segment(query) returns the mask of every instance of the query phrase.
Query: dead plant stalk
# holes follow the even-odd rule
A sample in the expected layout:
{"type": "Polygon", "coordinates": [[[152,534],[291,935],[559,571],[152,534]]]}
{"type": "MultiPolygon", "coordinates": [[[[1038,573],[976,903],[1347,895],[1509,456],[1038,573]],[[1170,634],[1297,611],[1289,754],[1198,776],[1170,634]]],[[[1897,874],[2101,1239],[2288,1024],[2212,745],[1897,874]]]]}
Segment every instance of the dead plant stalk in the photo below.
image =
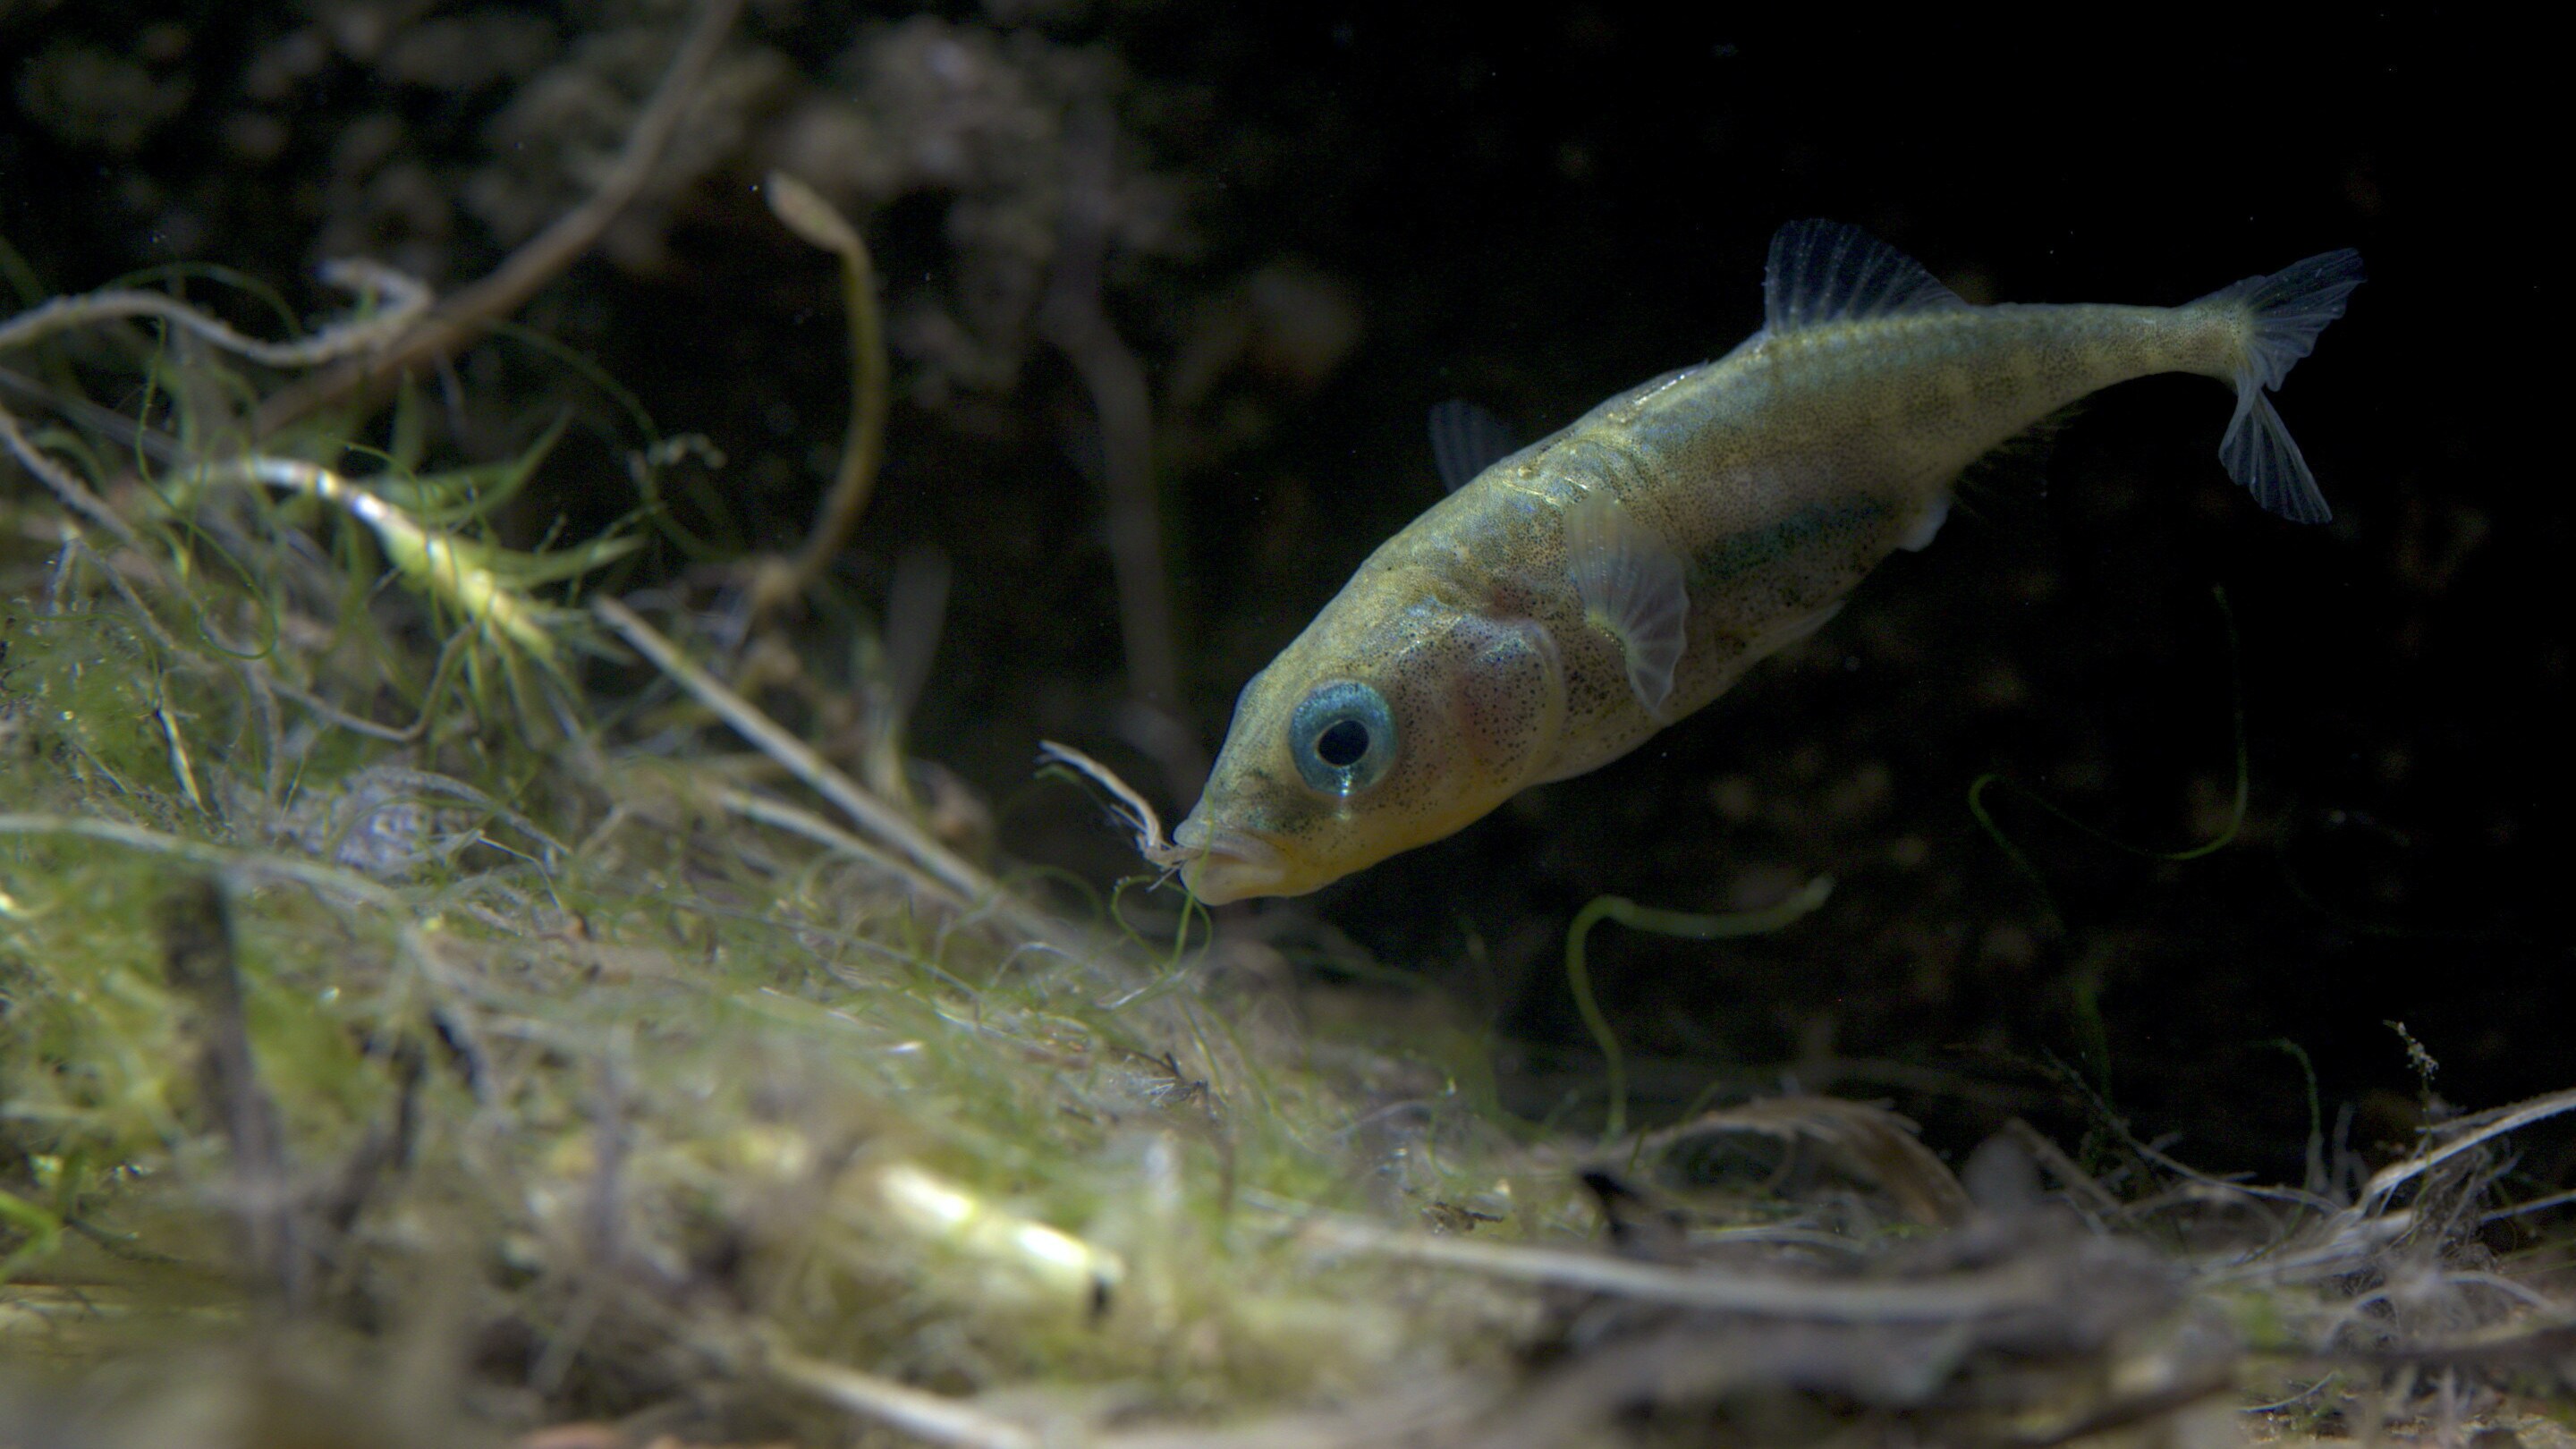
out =
{"type": "Polygon", "coordinates": [[[378,353],[344,362],[330,371],[269,395],[253,415],[251,437],[261,440],[315,412],[353,397],[370,398],[410,369],[448,358],[475,339],[488,324],[511,313],[586,252],[638,195],[686,113],[687,106],[737,20],[744,0],[707,0],[660,81],[637,116],[616,159],[589,198],[538,233],[484,277],[462,289],[378,353]]]}

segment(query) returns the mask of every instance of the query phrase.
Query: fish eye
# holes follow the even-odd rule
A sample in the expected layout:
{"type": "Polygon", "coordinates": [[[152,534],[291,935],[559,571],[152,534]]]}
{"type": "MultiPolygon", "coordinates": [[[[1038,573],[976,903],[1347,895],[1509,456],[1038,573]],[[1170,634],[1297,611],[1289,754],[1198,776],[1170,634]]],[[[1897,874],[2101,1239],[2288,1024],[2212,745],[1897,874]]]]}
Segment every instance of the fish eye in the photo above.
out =
{"type": "Polygon", "coordinates": [[[1315,688],[1298,705],[1291,719],[1291,750],[1300,773],[1308,785],[1325,794],[1345,797],[1366,790],[1381,778],[1396,755],[1397,735],[1392,714],[1383,696],[1367,684],[1347,680],[1328,682],[1315,688]]]}

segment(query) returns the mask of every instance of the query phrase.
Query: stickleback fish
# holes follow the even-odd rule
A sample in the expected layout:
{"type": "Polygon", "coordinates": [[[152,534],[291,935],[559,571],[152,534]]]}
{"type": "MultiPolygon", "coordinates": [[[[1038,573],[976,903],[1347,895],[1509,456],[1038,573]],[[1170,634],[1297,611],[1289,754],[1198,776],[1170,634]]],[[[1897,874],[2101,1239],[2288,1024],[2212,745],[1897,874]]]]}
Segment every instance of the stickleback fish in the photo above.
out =
{"type": "Polygon", "coordinates": [[[2331,513],[2269,398],[2364,278],[2358,252],[2328,252],[2180,306],[1969,305],[1911,259],[1853,227],[1808,220],[1783,227],[1770,246],[1764,328],[1719,360],[1664,375],[1605,401],[1559,432],[1493,462],[1378,548],[1297,638],[1244,687],[1204,795],[1158,855],[1206,903],[1302,893],[1468,825],[1526,787],[1594,770],[1725,692],[1753,663],[1820,628],[1870,569],[1893,551],[1927,546],[1946,515],[1954,480],[1975,459],[2088,393],[2147,374],[2188,371],[2231,383],[2237,405],[2218,449],[2226,470],[2264,509],[2295,522],[2324,522],[2331,513]]]}

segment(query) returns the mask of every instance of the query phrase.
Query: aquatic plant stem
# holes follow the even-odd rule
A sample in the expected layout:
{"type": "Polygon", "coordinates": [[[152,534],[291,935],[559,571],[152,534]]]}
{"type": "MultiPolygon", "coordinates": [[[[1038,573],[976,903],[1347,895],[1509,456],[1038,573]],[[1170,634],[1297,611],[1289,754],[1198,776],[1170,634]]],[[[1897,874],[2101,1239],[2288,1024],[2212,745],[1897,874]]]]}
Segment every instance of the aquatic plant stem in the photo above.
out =
{"type": "Polygon", "coordinates": [[[363,522],[374,534],[389,561],[406,577],[463,613],[476,624],[522,648],[549,667],[559,667],[555,636],[545,624],[540,607],[486,564],[479,546],[425,526],[375,493],[326,468],[302,460],[253,456],[204,471],[202,481],[251,481],[327,501],[363,522]]]}
{"type": "Polygon", "coordinates": [[[220,320],[169,295],[151,290],[113,289],[56,298],[0,323],[0,350],[20,346],[71,327],[145,317],[174,326],[226,352],[275,368],[305,368],[364,353],[387,343],[417,322],[430,306],[429,289],[417,279],[378,263],[353,258],[326,261],[319,270],[323,282],[361,297],[361,311],[303,339],[273,343],[246,336],[220,320]]]}
{"type": "Polygon", "coordinates": [[[1427,1235],[1343,1216],[1317,1216],[1299,1224],[1298,1237],[1316,1247],[1375,1254],[1474,1271],[1500,1278],[1559,1285],[1646,1302],[1751,1316],[1853,1323],[1944,1323],[2045,1308],[2061,1287],[2041,1263],[2030,1259],[1913,1282],[1825,1281],[1704,1266],[1680,1267],[1577,1250],[1427,1235]]]}
{"type": "MultiPolygon", "coordinates": [[[[322,265],[321,279],[362,299],[358,312],[301,340],[273,343],[246,336],[216,318],[161,292],[131,289],[109,289],[54,299],[0,322],[0,350],[24,346],[70,328],[126,319],[149,318],[193,335],[223,351],[275,367],[310,367],[379,346],[416,321],[429,305],[429,290],[416,280],[380,264],[361,260],[334,260],[322,265]]],[[[25,435],[16,413],[0,405],[0,447],[48,487],[66,507],[141,555],[140,538],[130,523],[25,435]]],[[[88,404],[38,391],[57,407],[88,404]]],[[[138,446],[153,434],[138,427],[133,433],[138,446]]]]}
{"type": "Polygon", "coordinates": [[[0,813],[0,838],[58,836],[85,838],[159,855],[188,865],[295,882],[324,893],[343,897],[409,919],[410,908],[396,892],[353,872],[281,853],[244,852],[108,819],[47,814],[0,813]]]}
{"type": "Polygon", "coordinates": [[[2443,1124],[2435,1130],[2441,1134],[2462,1134],[2378,1171],[2365,1186],[2354,1212],[2364,1215],[2386,1212],[2398,1189],[2438,1165],[2489,1140],[2539,1121],[2576,1111],[2576,1090],[2540,1097],[2443,1124]]]}
{"type": "Polygon", "coordinates": [[[807,184],[785,172],[771,171],[763,189],[773,213],[803,240],[840,257],[852,357],[852,415],[834,483],[804,544],[786,560],[767,560],[753,577],[750,604],[755,617],[766,613],[811,588],[844,544],[866,508],[882,458],[889,399],[889,369],[869,252],[855,227],[807,184]]]}
{"type": "Polygon", "coordinates": [[[1565,963],[1568,986],[1582,1018],[1605,1059],[1610,1101],[1604,1136],[1612,1141],[1626,1135],[1627,1083],[1624,1055],[1612,1027],[1598,1005],[1591,987],[1586,952],[1587,939],[1593,927],[1606,918],[1634,930],[1684,939],[1709,940],[1761,934],[1782,928],[1821,906],[1831,893],[1833,880],[1821,875],[1783,902],[1763,910],[1724,914],[1697,914],[1641,906],[1629,899],[1607,895],[1595,898],[1578,912],[1568,930],[1565,963]]]}
{"type": "Polygon", "coordinates": [[[2168,852],[2135,845],[2082,820],[2032,790],[1994,771],[1983,774],[1973,781],[1968,792],[1968,808],[1984,832],[2024,875],[2037,884],[2053,915],[2055,908],[2048,896],[2045,878],[2030,857],[2010,840],[1984,802],[1985,791],[1999,783],[2018,794],[2061,823],[2112,848],[2137,857],[2170,863],[2190,862],[2226,849],[2242,831],[2250,800],[2250,754],[2240,632],[2224,586],[2213,586],[2212,593],[2225,625],[2230,660],[2235,779],[2229,821],[2209,841],[2168,852]]]}
{"type": "Polygon", "coordinates": [[[764,1356],[770,1375],[836,1406],[874,1420],[929,1443],[969,1449],[1042,1449],[1050,1440],[1028,1428],[995,1417],[966,1402],[775,1347],[764,1356]]]}
{"type": "Polygon", "coordinates": [[[963,911],[971,902],[938,879],[815,816],[794,806],[737,789],[724,789],[716,799],[726,809],[744,817],[777,828],[865,862],[924,895],[963,911]]]}
{"type": "Polygon", "coordinates": [[[1177,797],[1194,797],[1208,768],[1194,737],[1176,723],[1182,698],[1152,459],[1152,404],[1143,364],[1121,338],[1105,307],[1103,278],[1114,217],[1114,121],[1103,109],[1080,112],[1069,124],[1066,145],[1066,190],[1055,270],[1037,313],[1038,330],[1065,355],[1092,398],[1101,442],[1102,478],[1130,694],[1154,717],[1133,742],[1156,757],[1177,797]]]}
{"type": "Polygon", "coordinates": [[[893,807],[871,795],[733,691],[686,659],[672,642],[615,599],[600,598],[593,605],[596,614],[655,665],[738,732],[870,832],[908,856],[932,877],[971,900],[1000,897],[1000,886],[981,871],[934,840],[893,807]]]}
{"type": "Polygon", "coordinates": [[[251,435],[257,441],[319,410],[353,397],[369,398],[411,368],[448,358],[476,338],[486,325],[514,311],[586,251],[637,197],[682,119],[689,103],[738,17],[744,0],[708,0],[634,123],[616,159],[590,197],[543,229],[484,277],[457,292],[378,354],[350,361],[270,395],[252,416],[251,435]]]}
{"type": "Polygon", "coordinates": [[[291,1304],[301,1299],[308,1265],[292,1202],[283,1195],[290,1178],[283,1127],[276,1104],[261,1084],[246,1020],[245,992],[240,972],[228,893],[212,874],[184,875],[160,909],[160,923],[167,985],[193,1004],[191,1031],[197,1042],[197,1086],[228,1147],[243,1251],[249,1267],[291,1304]]]}
{"type": "Polygon", "coordinates": [[[0,1188],[0,1225],[20,1233],[23,1241],[5,1255],[0,1255],[0,1283],[16,1283],[21,1270],[48,1258],[59,1248],[65,1225],[63,1219],[54,1212],[0,1188]]]}
{"type": "Polygon", "coordinates": [[[77,478],[25,435],[14,412],[0,405],[0,447],[48,488],[67,509],[98,527],[131,550],[140,551],[140,540],[133,527],[77,478]]]}

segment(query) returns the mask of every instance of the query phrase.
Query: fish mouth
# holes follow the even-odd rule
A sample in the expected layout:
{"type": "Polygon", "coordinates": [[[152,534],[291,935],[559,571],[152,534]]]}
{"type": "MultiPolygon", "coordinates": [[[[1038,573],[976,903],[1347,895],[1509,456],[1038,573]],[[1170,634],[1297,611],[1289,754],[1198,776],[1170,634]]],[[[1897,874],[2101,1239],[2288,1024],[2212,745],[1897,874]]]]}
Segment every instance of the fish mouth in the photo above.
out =
{"type": "Polygon", "coordinates": [[[1183,858],[1183,883],[1198,900],[1211,906],[1262,895],[1279,894],[1287,874],[1285,857],[1275,845],[1247,831],[1216,825],[1195,816],[1184,821],[1174,832],[1173,840],[1183,858]]]}

